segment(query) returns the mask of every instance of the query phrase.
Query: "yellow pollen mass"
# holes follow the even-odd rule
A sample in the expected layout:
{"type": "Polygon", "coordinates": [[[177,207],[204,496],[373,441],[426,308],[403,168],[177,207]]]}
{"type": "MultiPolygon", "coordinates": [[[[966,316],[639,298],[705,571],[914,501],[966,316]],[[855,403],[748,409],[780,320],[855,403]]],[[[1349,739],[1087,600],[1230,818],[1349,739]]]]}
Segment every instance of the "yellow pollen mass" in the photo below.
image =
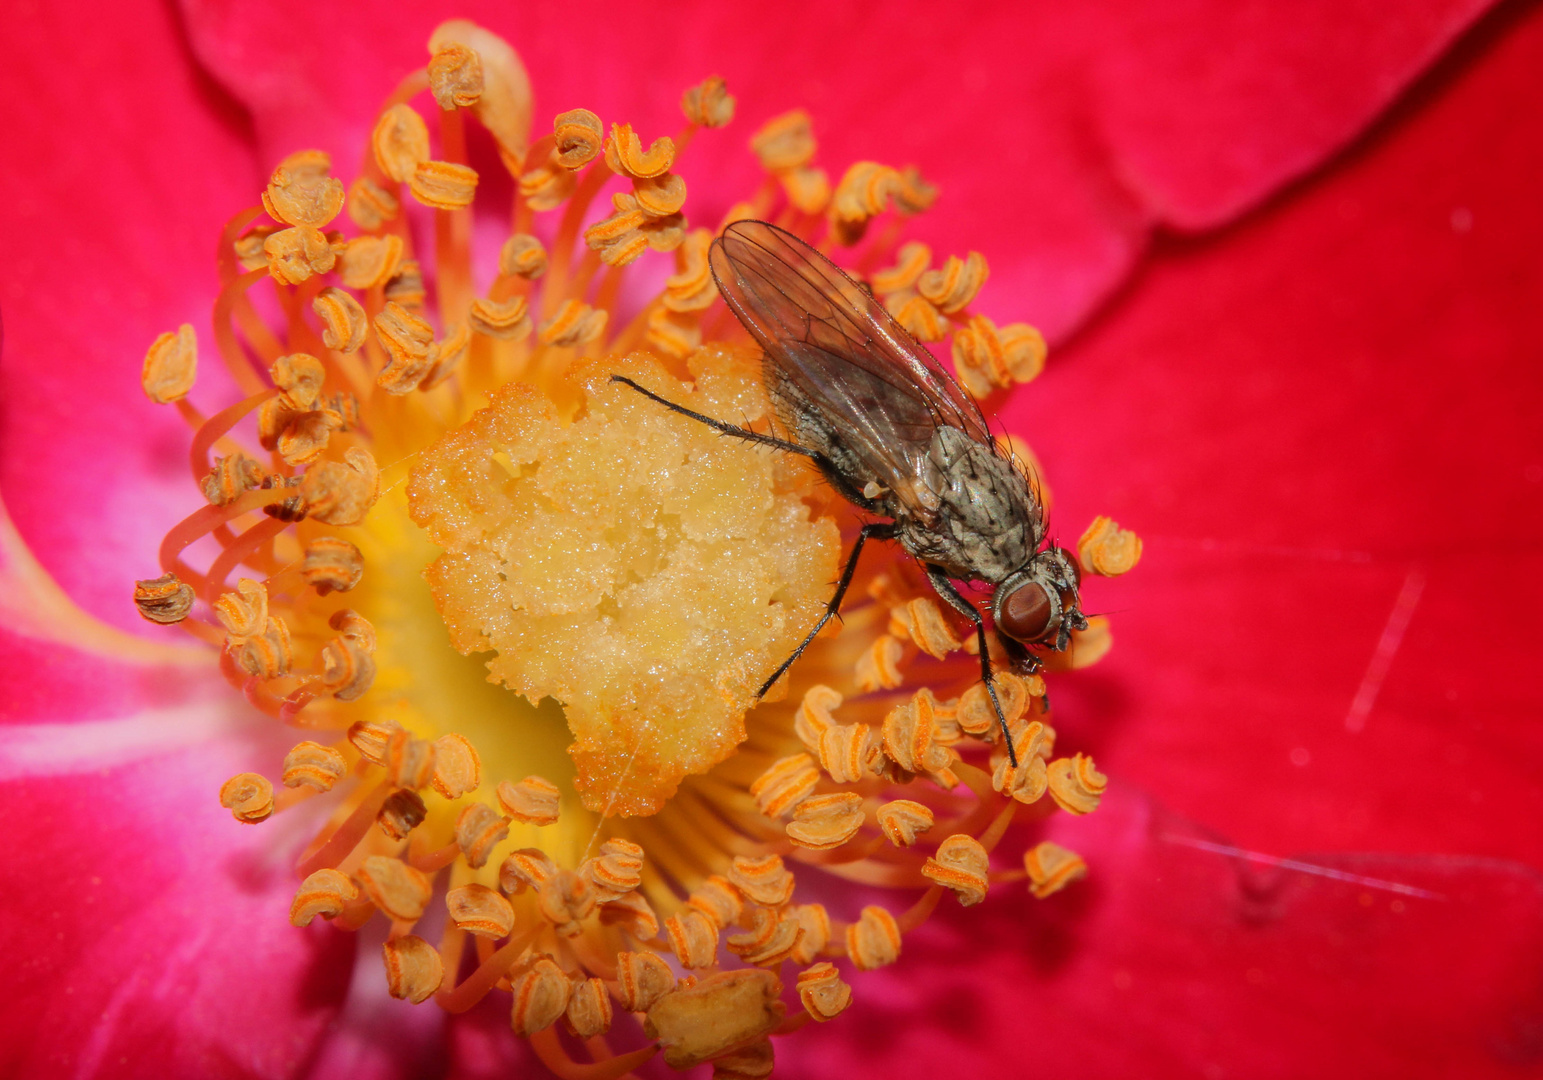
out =
{"type": "Polygon", "coordinates": [[[759,422],[769,407],[752,353],[720,347],[691,357],[689,388],[646,356],[579,369],[571,387],[584,398],[580,414],[566,421],[548,398],[518,384],[497,391],[490,406],[424,452],[408,483],[409,511],[444,553],[424,572],[453,642],[465,654],[492,652],[489,677],[535,701],[552,696],[565,707],[583,800],[590,809],[629,815],[655,812],[683,778],[724,760],[745,737],[744,714],[756,701],[756,690],[819,616],[840,550],[835,524],[811,512],[818,476],[797,461],[728,439],[609,380],[620,371],[691,409],[759,422]]]}

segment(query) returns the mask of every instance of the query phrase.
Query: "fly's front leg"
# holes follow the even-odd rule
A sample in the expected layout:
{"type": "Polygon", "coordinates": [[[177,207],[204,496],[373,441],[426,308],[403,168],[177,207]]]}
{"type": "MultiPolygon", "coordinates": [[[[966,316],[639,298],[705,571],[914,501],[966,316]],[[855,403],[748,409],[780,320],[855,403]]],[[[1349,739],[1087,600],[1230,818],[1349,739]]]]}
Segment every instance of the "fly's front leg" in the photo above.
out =
{"type": "Polygon", "coordinates": [[[987,690],[1001,728],[1011,765],[1016,770],[1018,762],[1005,717],[995,687],[983,617],[976,608],[957,591],[943,569],[931,564],[923,564],[927,576],[937,594],[959,613],[972,621],[976,630],[982,673],[981,678],[987,690]]]}
{"type": "Polygon", "coordinates": [[[841,576],[834,594],[821,618],[793,652],[764,683],[757,693],[758,698],[764,695],[799,657],[830,619],[835,616],[854,575],[857,564],[865,543],[869,538],[893,539],[897,527],[892,523],[878,523],[870,522],[862,527],[841,576]]]}
{"type": "Polygon", "coordinates": [[[721,434],[809,457],[819,462],[824,462],[824,457],[815,451],[792,442],[757,432],[713,418],[686,408],[654,393],[627,377],[614,374],[610,377],[610,382],[623,384],[670,410],[700,422],[716,430],[721,434]]]}

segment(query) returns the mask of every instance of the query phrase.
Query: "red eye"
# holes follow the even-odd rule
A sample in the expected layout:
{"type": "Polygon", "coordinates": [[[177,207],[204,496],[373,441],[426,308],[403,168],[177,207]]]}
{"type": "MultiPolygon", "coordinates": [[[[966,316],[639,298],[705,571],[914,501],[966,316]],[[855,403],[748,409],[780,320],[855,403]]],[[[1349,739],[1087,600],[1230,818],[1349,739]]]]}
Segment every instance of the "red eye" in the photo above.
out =
{"type": "Polygon", "coordinates": [[[1008,636],[1025,643],[1038,642],[1049,634],[1053,610],[1052,600],[1046,589],[1038,583],[1030,581],[1019,586],[1003,600],[998,609],[997,628],[1008,636]]]}

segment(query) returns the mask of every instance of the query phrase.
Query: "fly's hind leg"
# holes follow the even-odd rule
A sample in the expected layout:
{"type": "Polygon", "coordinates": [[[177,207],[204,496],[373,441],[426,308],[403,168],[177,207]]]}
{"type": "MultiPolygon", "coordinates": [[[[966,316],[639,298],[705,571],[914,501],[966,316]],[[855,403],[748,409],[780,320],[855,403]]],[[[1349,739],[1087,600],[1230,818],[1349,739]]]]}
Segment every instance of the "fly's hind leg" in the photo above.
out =
{"type": "Polygon", "coordinates": [[[869,522],[862,527],[844,568],[835,592],[824,613],[815,625],[793,652],[760,687],[756,697],[762,697],[799,657],[830,619],[836,616],[841,603],[854,575],[857,564],[865,543],[869,538],[893,539],[897,526],[888,522],[869,522]]]}
{"type": "Polygon", "coordinates": [[[611,382],[624,384],[646,397],[670,410],[698,421],[716,430],[724,435],[798,454],[823,462],[823,456],[813,450],[791,442],[712,418],[684,407],[652,392],[628,377],[614,374],[610,378],[611,382]]]}
{"type": "Polygon", "coordinates": [[[982,672],[981,677],[987,690],[1001,728],[1011,765],[1015,770],[1019,764],[1003,711],[995,687],[983,617],[973,604],[960,595],[942,569],[932,564],[923,564],[930,583],[941,598],[962,615],[971,620],[976,630],[982,672]]]}

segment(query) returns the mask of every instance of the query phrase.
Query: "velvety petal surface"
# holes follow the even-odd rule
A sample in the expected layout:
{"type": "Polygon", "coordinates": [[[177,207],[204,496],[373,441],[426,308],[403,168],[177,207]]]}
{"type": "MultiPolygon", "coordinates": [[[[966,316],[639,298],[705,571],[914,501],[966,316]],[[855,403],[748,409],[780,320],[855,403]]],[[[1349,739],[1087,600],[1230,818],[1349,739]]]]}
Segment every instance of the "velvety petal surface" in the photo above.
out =
{"type": "Polygon", "coordinates": [[[8,854],[0,879],[6,900],[0,943],[11,960],[6,991],[13,1006],[0,1012],[0,1072],[7,1076],[146,1077],[283,1077],[303,1075],[347,990],[355,940],[320,924],[298,931],[288,923],[294,854],[317,823],[303,811],[258,828],[238,824],[220,806],[209,779],[278,764],[270,732],[260,735],[227,704],[179,709],[51,731],[45,726],[10,725],[0,735],[0,813],[6,822],[8,854]]]}
{"type": "Polygon", "coordinates": [[[175,15],[166,5],[147,1],[112,5],[39,5],[9,13],[0,44],[0,99],[7,103],[8,147],[0,178],[0,316],[5,321],[0,371],[0,492],[27,545],[74,600],[102,621],[136,631],[144,624],[129,601],[133,577],[156,576],[155,550],[167,526],[199,505],[187,481],[187,427],[171,409],[152,406],[138,386],[145,351],[158,334],[192,322],[205,345],[204,389],[222,392],[209,347],[208,316],[214,298],[213,251],[222,222],[253,201],[259,179],[243,114],[191,63],[175,15]]]}

